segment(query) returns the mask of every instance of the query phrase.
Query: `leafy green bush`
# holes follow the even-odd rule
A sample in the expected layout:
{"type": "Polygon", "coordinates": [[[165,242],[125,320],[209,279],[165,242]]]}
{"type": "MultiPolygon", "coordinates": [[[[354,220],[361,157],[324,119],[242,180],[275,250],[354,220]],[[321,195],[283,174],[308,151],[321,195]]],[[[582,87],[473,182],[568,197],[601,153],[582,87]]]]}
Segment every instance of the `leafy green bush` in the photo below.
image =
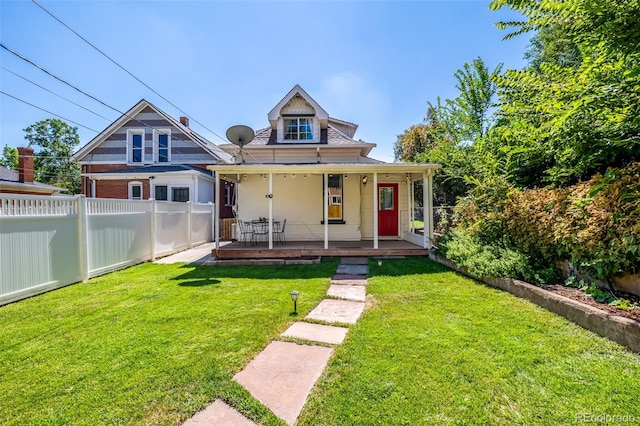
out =
{"type": "Polygon", "coordinates": [[[450,232],[438,240],[436,252],[448,258],[458,265],[467,269],[470,274],[480,277],[486,276],[512,278],[534,283],[544,282],[548,277],[549,271],[536,271],[531,267],[531,263],[525,254],[513,249],[496,244],[489,245],[482,243],[478,237],[466,230],[458,229],[450,232]]]}
{"type": "MultiPolygon", "coordinates": [[[[498,185],[498,190],[492,191],[491,186],[477,186],[471,196],[458,203],[456,210],[459,220],[458,230],[464,230],[466,237],[484,246],[484,251],[513,250],[526,255],[531,269],[545,271],[540,280],[550,279],[549,270],[559,261],[568,260],[595,279],[609,282],[617,275],[627,272],[633,274],[640,271],[640,162],[626,168],[610,170],[589,180],[567,188],[519,190],[498,185]]],[[[467,263],[485,262],[490,254],[484,254],[477,260],[466,260],[467,263]]],[[[498,258],[510,258],[507,254],[499,253],[498,258]]],[[[464,252],[457,247],[455,253],[460,255],[464,252]]],[[[452,236],[455,241],[460,237],[452,236]]]]}

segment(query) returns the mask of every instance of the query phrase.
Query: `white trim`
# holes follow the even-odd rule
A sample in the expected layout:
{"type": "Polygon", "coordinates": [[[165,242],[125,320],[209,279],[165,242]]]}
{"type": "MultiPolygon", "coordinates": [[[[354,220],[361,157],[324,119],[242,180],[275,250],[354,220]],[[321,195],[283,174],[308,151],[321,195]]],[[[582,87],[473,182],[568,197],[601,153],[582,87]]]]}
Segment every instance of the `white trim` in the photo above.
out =
{"type": "Polygon", "coordinates": [[[144,198],[143,190],[143,186],[142,182],[138,181],[132,181],[128,183],[128,199],[133,200],[143,200],[144,198]],[[139,185],[140,189],[140,197],[138,198],[134,198],[133,193],[133,187],[134,187],[139,185]]]}
{"type": "Polygon", "coordinates": [[[170,128],[162,128],[158,129],[153,129],[153,162],[159,164],[165,165],[166,164],[171,164],[171,156],[172,136],[170,128]],[[160,150],[159,143],[160,135],[166,134],[168,138],[167,155],[167,162],[159,162],[159,151],[160,150]]]}
{"type": "Polygon", "coordinates": [[[131,129],[127,129],[126,140],[126,158],[127,164],[136,165],[141,165],[145,163],[145,137],[146,137],[144,128],[133,128],[131,129]],[[133,135],[141,135],[142,142],[141,151],[141,162],[133,162],[133,135]]]}

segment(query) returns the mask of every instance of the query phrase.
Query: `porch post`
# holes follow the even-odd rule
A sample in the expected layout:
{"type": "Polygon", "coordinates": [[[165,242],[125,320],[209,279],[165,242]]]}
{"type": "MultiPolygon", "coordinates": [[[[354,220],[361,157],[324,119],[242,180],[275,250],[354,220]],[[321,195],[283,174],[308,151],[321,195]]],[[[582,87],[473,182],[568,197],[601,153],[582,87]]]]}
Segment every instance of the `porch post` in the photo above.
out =
{"type": "Polygon", "coordinates": [[[409,223],[409,232],[413,232],[412,208],[411,204],[412,184],[409,175],[408,174],[406,178],[407,188],[407,207],[408,209],[407,216],[409,223]]]}
{"type": "Polygon", "coordinates": [[[423,219],[424,223],[423,232],[423,248],[429,248],[429,229],[431,221],[429,205],[429,198],[428,183],[427,172],[423,172],[423,219]]]}
{"type": "Polygon", "coordinates": [[[329,224],[328,215],[328,202],[329,198],[328,189],[328,173],[325,172],[323,182],[324,180],[324,239],[324,249],[329,249],[329,231],[328,222],[329,224]]]}
{"type": "Polygon", "coordinates": [[[215,175],[215,191],[214,208],[214,230],[215,242],[216,258],[219,254],[220,242],[220,200],[220,174],[216,170],[215,175]]]}
{"type": "Polygon", "coordinates": [[[413,234],[415,231],[414,223],[415,219],[415,189],[414,182],[412,179],[410,182],[410,197],[409,201],[410,209],[410,215],[411,225],[410,230],[413,234]]]}
{"type": "Polygon", "coordinates": [[[434,221],[433,216],[434,218],[433,197],[433,170],[429,168],[428,175],[428,189],[429,211],[429,249],[434,236],[434,221]]]}
{"type": "Polygon", "coordinates": [[[268,220],[269,244],[269,250],[273,249],[273,173],[269,173],[268,192],[270,195],[268,203],[268,212],[269,216],[268,220]]]}
{"type": "Polygon", "coordinates": [[[378,244],[378,238],[379,234],[378,229],[378,201],[377,176],[377,172],[374,172],[373,175],[373,219],[374,245],[373,249],[378,249],[379,245],[378,244]]]}

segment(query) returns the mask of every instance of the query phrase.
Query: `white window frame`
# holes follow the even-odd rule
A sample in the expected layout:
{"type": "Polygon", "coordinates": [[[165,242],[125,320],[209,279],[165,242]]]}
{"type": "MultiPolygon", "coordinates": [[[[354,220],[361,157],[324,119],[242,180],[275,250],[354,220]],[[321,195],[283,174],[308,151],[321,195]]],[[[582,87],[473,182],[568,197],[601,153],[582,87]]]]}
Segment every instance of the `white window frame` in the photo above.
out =
{"type": "Polygon", "coordinates": [[[128,183],[128,199],[133,200],[143,200],[144,198],[144,194],[143,192],[144,188],[142,182],[138,181],[132,181],[128,183]],[[133,193],[133,187],[140,187],[140,197],[138,198],[134,198],[133,193]]]}
{"type": "Polygon", "coordinates": [[[145,129],[127,129],[127,163],[132,164],[143,164],[145,161],[145,129]],[[134,150],[133,145],[133,135],[141,135],[142,142],[141,153],[141,162],[133,162],[133,154],[134,150]]]}
{"type": "Polygon", "coordinates": [[[315,134],[314,130],[316,125],[316,121],[313,116],[284,116],[283,119],[283,136],[282,134],[283,141],[288,141],[304,143],[315,143],[315,134]],[[310,130],[311,138],[309,139],[300,139],[300,119],[309,120],[311,128],[310,130]],[[291,121],[296,119],[297,123],[297,131],[296,138],[287,139],[287,121],[291,121]]]}
{"type": "Polygon", "coordinates": [[[153,131],[153,138],[154,160],[155,163],[166,164],[171,164],[171,129],[157,129],[153,131]],[[159,150],[160,152],[159,141],[161,134],[166,134],[168,138],[168,142],[167,151],[168,149],[167,158],[167,162],[160,163],[159,158],[159,150]]]}

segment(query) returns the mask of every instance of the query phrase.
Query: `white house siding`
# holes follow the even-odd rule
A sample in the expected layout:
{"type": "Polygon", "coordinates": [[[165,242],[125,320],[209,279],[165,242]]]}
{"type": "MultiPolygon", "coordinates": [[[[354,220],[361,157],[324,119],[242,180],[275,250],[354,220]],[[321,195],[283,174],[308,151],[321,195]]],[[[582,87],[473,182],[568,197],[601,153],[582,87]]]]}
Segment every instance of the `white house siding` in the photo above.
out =
{"type": "MultiPolygon", "coordinates": [[[[403,175],[393,174],[389,174],[389,179],[386,178],[386,174],[378,174],[378,183],[398,183],[398,188],[399,220],[399,236],[401,236],[410,229],[408,210],[407,182],[403,175]]],[[[374,234],[373,223],[373,192],[374,188],[372,175],[368,175],[368,182],[366,187],[362,189],[362,239],[373,239],[374,234]]],[[[383,238],[390,238],[388,237],[380,237],[383,238]]]]}
{"type": "MultiPolygon", "coordinates": [[[[312,175],[308,174],[306,180],[304,175],[295,174],[295,176],[288,174],[286,180],[282,174],[273,175],[273,217],[277,220],[287,219],[286,230],[286,237],[288,241],[324,240],[324,226],[321,222],[323,218],[322,175],[312,175]]],[[[333,241],[360,241],[360,194],[357,176],[345,179],[343,185],[343,212],[345,224],[329,224],[329,239],[333,241]]],[[[268,177],[264,178],[259,175],[248,175],[243,177],[239,189],[239,207],[238,211],[239,219],[247,221],[269,216],[269,199],[264,196],[268,193],[268,177]]]]}
{"type": "Polygon", "coordinates": [[[214,190],[214,183],[208,179],[199,178],[198,187],[197,202],[202,203],[213,202],[214,198],[213,196],[214,190]]]}
{"type": "MultiPolygon", "coordinates": [[[[315,146],[308,148],[297,148],[293,149],[284,147],[265,148],[255,149],[244,149],[244,158],[246,163],[273,164],[312,164],[318,162],[318,152],[315,146]]],[[[361,152],[359,148],[347,149],[349,148],[328,148],[325,146],[320,146],[320,163],[358,163],[361,159],[361,152]]]]}

